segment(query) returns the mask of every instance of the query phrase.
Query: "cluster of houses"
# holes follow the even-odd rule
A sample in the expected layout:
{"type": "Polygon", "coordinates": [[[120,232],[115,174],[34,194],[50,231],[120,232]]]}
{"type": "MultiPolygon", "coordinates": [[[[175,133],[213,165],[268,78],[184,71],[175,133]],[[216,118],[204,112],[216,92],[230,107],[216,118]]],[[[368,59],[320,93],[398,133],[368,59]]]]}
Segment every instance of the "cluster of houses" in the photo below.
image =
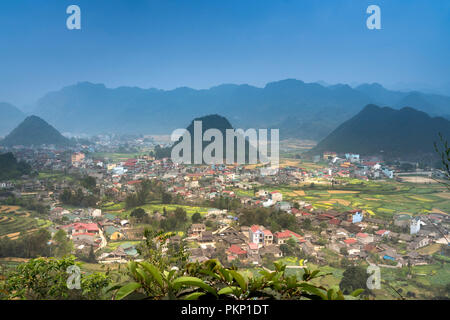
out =
{"type": "Polygon", "coordinates": [[[120,241],[125,243],[123,243],[114,250],[102,254],[98,259],[103,262],[107,263],[116,262],[123,262],[127,259],[135,258],[137,255],[137,251],[134,245],[125,242],[126,240],[142,240],[142,235],[131,228],[129,220],[121,219],[114,215],[109,213],[102,213],[102,210],[93,208],[83,209],[68,210],[61,207],[55,207],[51,209],[49,219],[54,222],[54,226],[50,227],[50,230],[53,235],[59,229],[65,230],[69,238],[73,242],[77,252],[87,252],[92,246],[95,252],[100,249],[105,248],[108,242],[120,241]]]}
{"type": "Polygon", "coordinates": [[[306,218],[310,220],[313,228],[320,226],[320,234],[306,229],[302,236],[288,229],[273,233],[269,228],[259,225],[247,226],[227,226],[214,231],[209,231],[204,224],[192,224],[186,241],[196,243],[198,246],[191,250],[191,261],[201,261],[218,257],[217,247],[225,247],[226,261],[231,262],[237,259],[242,263],[253,265],[261,265],[263,256],[269,255],[275,259],[284,256],[280,246],[292,239],[306,255],[326,263],[326,258],[322,251],[324,247],[351,260],[365,259],[370,263],[376,262],[392,267],[400,267],[406,265],[419,265],[429,263],[429,255],[420,253],[420,249],[433,243],[447,244],[448,230],[442,225],[450,223],[448,215],[436,213],[425,216],[398,215],[393,223],[371,217],[362,210],[354,210],[342,213],[332,210],[324,212],[312,210],[306,211],[302,210],[295,214],[300,225],[306,218]],[[390,227],[403,230],[398,232],[390,231],[390,227]]]}
{"type": "MultiPolygon", "coordinates": [[[[282,191],[264,189],[269,185],[295,184],[322,179],[332,181],[337,177],[354,177],[360,179],[394,178],[394,170],[375,158],[363,158],[359,155],[350,153],[339,155],[333,152],[325,152],[314,161],[327,161],[328,168],[306,170],[298,167],[282,166],[275,175],[263,175],[260,170],[239,165],[187,166],[172,163],[169,159],[156,159],[149,155],[115,161],[110,159],[94,159],[86,155],[85,151],[94,151],[87,146],[68,153],[54,149],[19,149],[14,151],[20,158],[30,162],[34,168],[88,175],[96,178],[100,196],[107,195],[116,202],[123,201],[128,194],[135,191],[143,179],[156,179],[162,183],[166,192],[180,197],[187,203],[203,203],[220,198],[236,199],[246,206],[253,207],[273,208],[294,215],[300,226],[308,218],[313,228],[320,226],[321,234],[305,229],[303,236],[289,230],[274,233],[266,226],[239,226],[236,217],[221,209],[210,209],[206,218],[216,217],[218,230],[208,230],[204,224],[193,224],[185,240],[195,242],[196,246],[190,254],[193,260],[203,260],[216,256],[216,247],[224,247],[227,261],[238,260],[245,263],[260,264],[265,254],[280,258],[283,254],[280,247],[292,238],[307,255],[323,259],[321,249],[328,248],[351,259],[372,259],[374,254],[387,263],[401,265],[408,263],[426,263],[426,257],[417,250],[432,243],[446,243],[448,216],[434,212],[425,216],[396,215],[394,222],[374,218],[360,210],[342,212],[317,210],[307,203],[298,200],[296,205],[283,199],[282,191]]],[[[98,249],[104,247],[108,241],[137,240],[140,236],[132,234],[129,222],[95,209],[66,210],[56,206],[50,212],[50,219],[67,232],[78,248],[92,246],[98,249]]],[[[38,200],[56,203],[64,189],[70,186],[69,181],[63,180],[56,184],[48,183],[46,178],[26,178],[18,187],[4,181],[0,189],[14,189],[21,196],[30,195],[38,200]]],[[[126,258],[136,257],[137,253],[135,246],[125,244],[101,255],[101,261],[121,261],[126,258]]],[[[102,148],[108,148],[108,142],[106,137],[97,143],[102,148]]],[[[176,237],[170,241],[182,241],[176,237]]]]}

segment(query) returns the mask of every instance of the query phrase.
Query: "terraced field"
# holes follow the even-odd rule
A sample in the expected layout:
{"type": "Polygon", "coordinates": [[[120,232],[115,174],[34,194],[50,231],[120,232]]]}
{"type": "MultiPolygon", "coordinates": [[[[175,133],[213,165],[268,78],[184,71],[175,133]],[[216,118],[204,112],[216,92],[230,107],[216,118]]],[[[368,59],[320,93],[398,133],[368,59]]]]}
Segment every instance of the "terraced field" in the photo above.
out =
{"type": "Polygon", "coordinates": [[[8,237],[13,240],[17,239],[22,234],[26,234],[31,233],[43,227],[47,227],[52,224],[49,221],[37,218],[35,218],[35,214],[21,209],[23,208],[15,206],[0,206],[0,237],[8,237]]]}
{"type": "Polygon", "coordinates": [[[342,179],[341,184],[333,188],[325,186],[281,186],[277,188],[283,195],[283,199],[288,201],[299,200],[305,201],[312,204],[314,208],[325,210],[331,209],[342,210],[349,210],[357,208],[366,210],[369,214],[383,218],[389,218],[398,213],[421,214],[419,213],[439,212],[450,213],[450,200],[449,193],[440,185],[436,184],[432,185],[428,184],[407,183],[392,181],[365,181],[350,179],[342,179]]]}

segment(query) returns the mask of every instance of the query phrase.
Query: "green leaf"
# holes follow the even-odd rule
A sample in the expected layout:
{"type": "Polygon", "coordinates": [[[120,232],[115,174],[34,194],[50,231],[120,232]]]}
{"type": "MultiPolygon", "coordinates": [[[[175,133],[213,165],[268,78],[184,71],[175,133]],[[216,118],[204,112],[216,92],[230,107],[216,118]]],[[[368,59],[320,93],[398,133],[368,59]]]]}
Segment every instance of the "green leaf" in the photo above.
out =
{"type": "Polygon", "coordinates": [[[145,269],[145,270],[149,272],[161,288],[163,288],[164,284],[162,276],[158,269],[154,266],[146,262],[142,262],[140,263],[145,269]]]}
{"type": "Polygon", "coordinates": [[[238,272],[234,270],[231,270],[229,271],[233,277],[239,285],[243,291],[246,291],[247,289],[247,284],[243,276],[238,272]]]}
{"type": "Polygon", "coordinates": [[[140,284],[136,282],[132,282],[125,285],[119,289],[116,295],[116,299],[119,300],[121,300],[138,289],[141,288],[141,284],[140,284]]]}
{"type": "Polygon", "coordinates": [[[239,288],[235,286],[227,286],[229,287],[225,287],[220,290],[219,290],[218,294],[221,295],[226,295],[235,294],[235,291],[239,288]]]}
{"type": "Polygon", "coordinates": [[[328,289],[327,295],[327,299],[329,300],[333,300],[334,290],[335,289],[330,289],[329,291],[328,289]]]}
{"type": "Polygon", "coordinates": [[[136,262],[132,261],[130,261],[129,264],[129,269],[133,276],[137,275],[136,274],[136,269],[137,265],[136,262]]]}
{"type": "Polygon", "coordinates": [[[312,285],[305,283],[303,283],[299,285],[305,291],[312,294],[317,296],[324,300],[328,299],[327,298],[327,296],[318,288],[312,285]]]}
{"type": "Polygon", "coordinates": [[[225,269],[226,268],[222,268],[218,270],[220,271],[220,272],[223,276],[225,280],[229,283],[231,283],[233,279],[232,275],[230,274],[229,270],[225,269]]]}
{"type": "Polygon", "coordinates": [[[354,297],[358,297],[364,290],[365,289],[358,289],[354,291],[350,294],[350,295],[354,297]]]}
{"type": "Polygon", "coordinates": [[[148,275],[140,268],[136,268],[136,274],[140,276],[143,281],[147,284],[151,283],[150,282],[150,279],[148,275]]]}
{"type": "Polygon", "coordinates": [[[185,300],[198,300],[198,298],[206,294],[202,292],[195,292],[190,294],[189,294],[183,297],[182,299],[185,300]]]}
{"type": "Polygon", "coordinates": [[[200,279],[195,277],[180,277],[171,282],[174,287],[174,288],[178,288],[182,286],[193,286],[201,288],[210,293],[216,296],[217,296],[216,290],[204,282],[200,279]]]}

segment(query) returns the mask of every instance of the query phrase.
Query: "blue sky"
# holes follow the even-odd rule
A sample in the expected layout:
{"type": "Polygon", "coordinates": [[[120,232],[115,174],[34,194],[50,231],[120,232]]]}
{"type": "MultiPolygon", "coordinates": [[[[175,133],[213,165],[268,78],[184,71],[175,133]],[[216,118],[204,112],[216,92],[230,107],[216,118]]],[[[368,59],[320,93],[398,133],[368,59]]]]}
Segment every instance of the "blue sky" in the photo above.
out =
{"type": "Polygon", "coordinates": [[[411,87],[419,89],[450,90],[450,0],[370,0],[273,0],[269,1],[259,0],[70,0],[6,0],[0,2],[0,99],[20,106],[32,102],[47,92],[81,81],[104,83],[109,87],[126,86],[152,87],[170,89],[182,86],[205,88],[224,83],[247,83],[262,87],[268,82],[294,77],[309,82],[321,80],[331,83],[345,83],[378,82],[391,87],[411,87]],[[66,8],[72,4],[80,5],[82,15],[82,30],[68,30],[66,26],[66,8]],[[371,3],[381,7],[382,30],[368,30],[366,26],[366,9],[371,3]]]}

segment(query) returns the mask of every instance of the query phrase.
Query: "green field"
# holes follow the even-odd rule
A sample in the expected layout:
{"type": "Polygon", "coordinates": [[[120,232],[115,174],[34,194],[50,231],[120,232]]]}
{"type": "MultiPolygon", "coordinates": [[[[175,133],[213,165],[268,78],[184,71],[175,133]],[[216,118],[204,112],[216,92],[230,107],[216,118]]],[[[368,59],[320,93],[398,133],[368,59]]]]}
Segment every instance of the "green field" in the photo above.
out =
{"type": "Polygon", "coordinates": [[[137,156],[148,155],[148,153],[138,153],[140,152],[134,153],[103,153],[97,152],[99,153],[94,153],[90,154],[91,157],[95,159],[108,159],[114,162],[118,162],[125,161],[129,159],[134,158],[137,156]]]}
{"type": "MultiPolygon", "coordinates": [[[[191,217],[196,211],[202,215],[206,215],[209,208],[205,207],[193,206],[174,204],[163,204],[154,202],[156,203],[145,204],[136,208],[143,208],[147,213],[153,213],[155,210],[161,213],[163,212],[164,208],[168,211],[173,211],[177,208],[183,208],[186,212],[188,217],[191,217]]],[[[125,205],[123,202],[118,204],[108,204],[102,207],[105,213],[109,213],[117,215],[122,218],[128,218],[132,212],[135,208],[131,209],[125,209],[125,205]]]]}
{"type": "Polygon", "coordinates": [[[430,212],[439,210],[445,212],[450,212],[450,198],[441,196],[446,190],[440,184],[425,184],[403,183],[392,181],[364,181],[352,179],[340,179],[340,185],[331,186],[319,185],[310,186],[310,184],[300,185],[279,186],[275,188],[263,188],[269,191],[278,190],[283,194],[283,199],[288,201],[299,200],[312,204],[314,208],[323,210],[334,209],[341,211],[345,210],[349,210],[357,208],[366,210],[370,213],[381,218],[391,218],[394,214],[401,213],[417,214],[430,212]],[[303,191],[305,195],[300,195],[293,193],[303,191]]]}
{"type": "Polygon", "coordinates": [[[52,224],[50,221],[39,218],[37,214],[33,212],[28,211],[12,206],[0,206],[0,237],[8,235],[11,239],[15,239],[21,233],[26,233],[34,231],[39,228],[43,228],[48,227],[52,224]]]}

